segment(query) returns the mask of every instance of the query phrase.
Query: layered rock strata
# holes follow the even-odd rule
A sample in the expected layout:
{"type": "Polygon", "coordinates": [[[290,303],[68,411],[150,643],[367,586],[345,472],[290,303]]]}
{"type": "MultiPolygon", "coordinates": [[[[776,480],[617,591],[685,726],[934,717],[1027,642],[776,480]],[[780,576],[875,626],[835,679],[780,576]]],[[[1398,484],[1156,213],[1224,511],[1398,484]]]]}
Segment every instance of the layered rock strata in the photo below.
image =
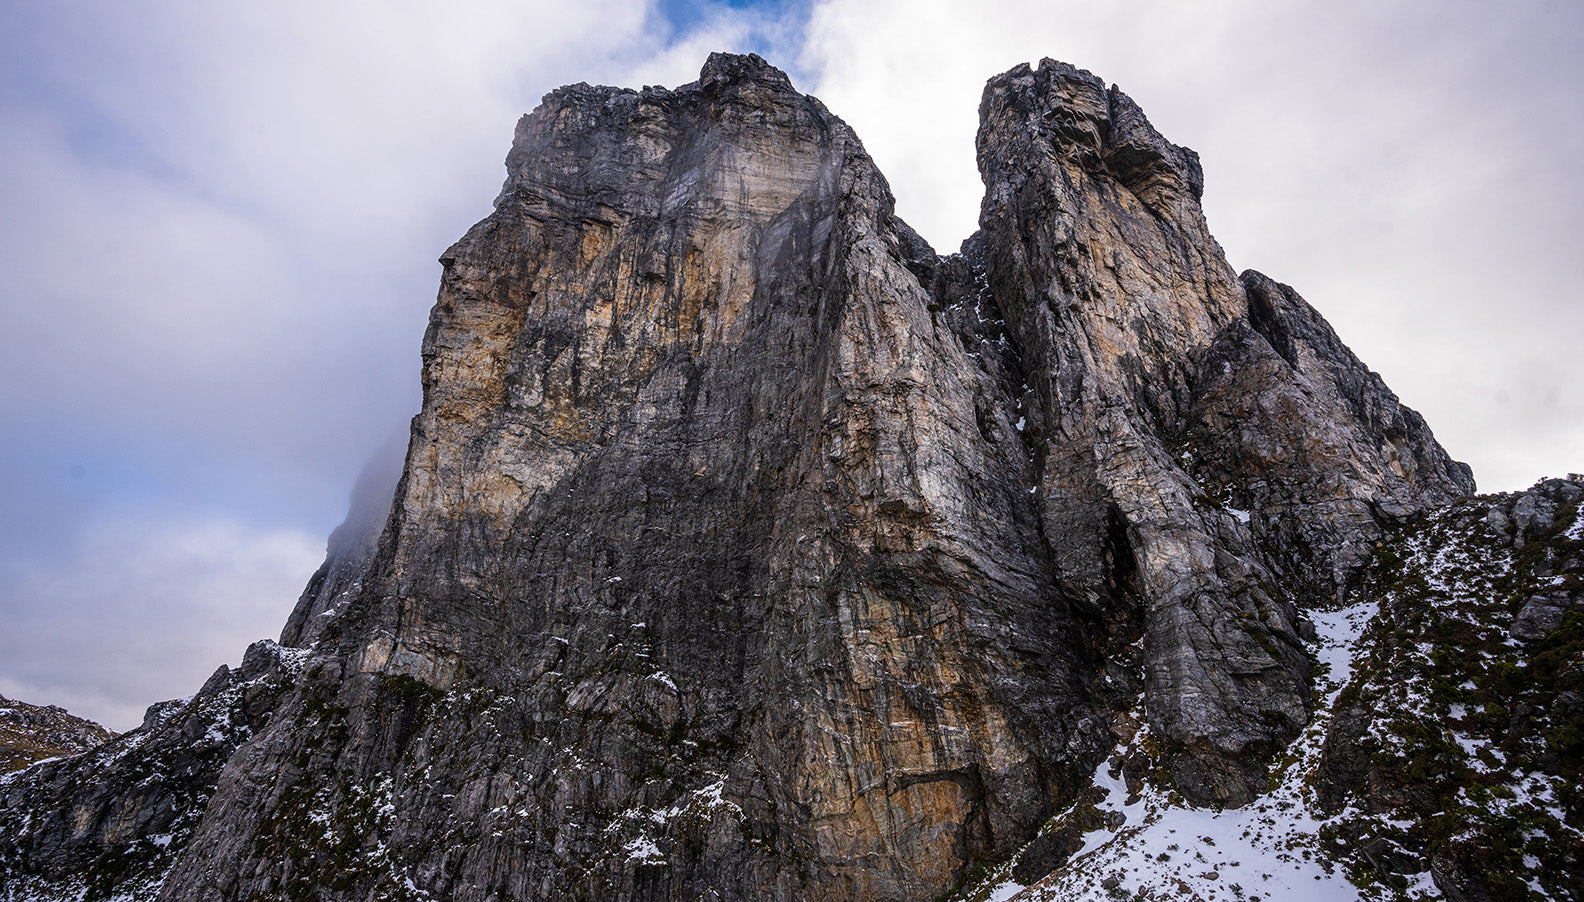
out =
{"type": "MultiPolygon", "coordinates": [[[[444,254],[441,290],[423,344],[424,403],[379,543],[345,541],[315,578],[286,628],[291,677],[225,765],[164,882],[163,899],[927,899],[952,887],[975,863],[1007,857],[1083,789],[1114,740],[1112,719],[1141,704],[1167,775],[1191,801],[1239,805],[1259,789],[1267,758],[1307,720],[1310,667],[1299,638],[1304,607],[1332,603],[1384,524],[1473,490],[1470,477],[1290,288],[1229,267],[1202,221],[1198,158],[1162,138],[1127,97],[1086,72],[1049,61],[994,78],[986,88],[977,152],[987,188],[979,234],[943,258],[894,215],[888,186],[850,128],[757,57],[713,55],[695,84],[635,91],[578,85],[553,92],[519,124],[496,209],[444,254]]],[[[40,839],[12,866],[38,868],[40,839]]]]}
{"type": "Polygon", "coordinates": [[[1199,204],[1203,176],[1196,154],[1162,139],[1127,96],[1084,71],[1046,60],[1037,71],[1022,66],[990,81],[982,105],[977,157],[987,188],[980,221],[985,286],[1003,315],[1026,376],[1035,503],[1057,582],[1067,596],[1128,628],[1111,631],[1105,654],[1141,670],[1147,720],[1166,745],[1169,769],[1192,802],[1239,804],[1263,785],[1263,762],[1307,719],[1309,672],[1295,629],[1301,608],[1336,596],[1386,523],[1473,491],[1468,469],[1449,460],[1418,415],[1403,406],[1294,291],[1252,271],[1236,276],[1207,230],[1199,204]]]}

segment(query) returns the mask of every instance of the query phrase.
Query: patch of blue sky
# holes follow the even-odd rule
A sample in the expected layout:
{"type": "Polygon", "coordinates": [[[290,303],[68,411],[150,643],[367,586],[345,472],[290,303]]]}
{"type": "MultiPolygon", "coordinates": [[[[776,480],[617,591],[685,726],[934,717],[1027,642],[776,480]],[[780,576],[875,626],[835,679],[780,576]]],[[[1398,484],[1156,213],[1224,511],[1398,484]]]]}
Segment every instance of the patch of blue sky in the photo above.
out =
{"type": "Polygon", "coordinates": [[[659,16],[669,27],[668,43],[677,43],[722,16],[736,15],[747,18],[751,26],[738,46],[726,48],[732,51],[757,53],[796,77],[795,60],[779,58],[790,48],[800,48],[803,43],[803,34],[812,11],[812,0],[658,0],[656,7],[659,16]]]}

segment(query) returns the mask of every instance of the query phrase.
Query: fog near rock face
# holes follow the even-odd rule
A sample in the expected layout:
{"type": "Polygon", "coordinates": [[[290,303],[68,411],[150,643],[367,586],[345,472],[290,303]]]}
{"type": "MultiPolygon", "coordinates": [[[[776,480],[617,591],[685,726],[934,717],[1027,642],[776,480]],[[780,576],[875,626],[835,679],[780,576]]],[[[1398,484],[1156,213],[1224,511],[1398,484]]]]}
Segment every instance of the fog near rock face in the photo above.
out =
{"type": "Polygon", "coordinates": [[[1583,259],[1571,248],[1584,208],[1577,162],[1584,147],[1584,11],[1567,2],[1114,3],[946,2],[660,3],[406,5],[278,3],[262,8],[152,0],[136,4],[10,4],[0,11],[0,177],[0,303],[10,340],[0,366],[0,620],[0,692],[130,726],[149,701],[188,693],[253,639],[275,634],[318,561],[364,460],[418,405],[417,350],[445,246],[490,209],[515,120],[560,83],[677,84],[693,79],[710,50],[757,50],[854,126],[892,185],[900,214],[945,252],[973,230],[979,196],[972,144],[979,93],[988,76],[1048,55],[1092,70],[1133,96],[1164,135],[1201,153],[1208,223],[1234,262],[1295,286],[1490,490],[1517,488],[1544,474],[1584,468],[1583,259]]]}
{"type": "Polygon", "coordinates": [[[8,4],[0,14],[0,146],[9,164],[0,171],[0,263],[9,343],[0,367],[0,487],[11,502],[0,511],[0,686],[23,699],[61,703],[124,730],[152,700],[190,693],[222,661],[236,662],[248,641],[276,634],[345,510],[348,488],[372,449],[417,409],[418,344],[437,283],[439,253],[490,207],[514,120],[550,87],[655,55],[643,4],[610,0],[562,10],[547,4],[406,5],[277,3],[266,8],[181,2],[8,4]]]}

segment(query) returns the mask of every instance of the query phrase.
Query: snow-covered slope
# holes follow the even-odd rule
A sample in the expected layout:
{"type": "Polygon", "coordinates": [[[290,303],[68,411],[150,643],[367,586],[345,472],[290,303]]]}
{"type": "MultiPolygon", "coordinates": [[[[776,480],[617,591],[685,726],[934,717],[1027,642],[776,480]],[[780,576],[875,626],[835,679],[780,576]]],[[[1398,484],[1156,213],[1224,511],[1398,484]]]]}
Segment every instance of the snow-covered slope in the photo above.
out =
{"type": "Polygon", "coordinates": [[[1363,897],[1320,849],[1319,829],[1325,821],[1307,780],[1319,763],[1322,743],[1330,720],[1330,708],[1349,676],[1362,631],[1378,611],[1376,601],[1362,601],[1343,609],[1315,614],[1317,659],[1329,667],[1329,677],[1321,676],[1326,703],[1306,732],[1292,746],[1272,777],[1272,790],[1245,808],[1217,810],[1187,806],[1180,794],[1150,778],[1127,780],[1124,775],[1148,767],[1152,742],[1147,729],[1141,729],[1095,772],[1094,783],[1105,795],[1091,807],[1059,817],[1046,832],[1059,831],[1077,819],[1099,827],[1082,834],[1083,843],[1066,865],[1026,888],[1013,876],[1013,862],[1002,865],[962,898],[1027,902],[1038,900],[1194,899],[1340,902],[1363,897]]]}
{"type": "Polygon", "coordinates": [[[1315,628],[1309,646],[1317,664],[1314,720],[1272,768],[1268,792],[1246,807],[1221,810],[1191,807],[1152,764],[1158,747],[1146,728],[1136,731],[1095,774],[1095,793],[1048,824],[1040,839],[960,892],[957,899],[1029,902],[1148,899],[1280,902],[1417,899],[1578,899],[1584,815],[1578,783],[1584,741],[1584,523],[1576,515],[1584,480],[1546,480],[1525,494],[1473,497],[1403,528],[1381,545],[1344,607],[1307,613],[1315,628]],[[1042,875],[1027,873],[1040,856],[1059,866],[1042,875]]]}

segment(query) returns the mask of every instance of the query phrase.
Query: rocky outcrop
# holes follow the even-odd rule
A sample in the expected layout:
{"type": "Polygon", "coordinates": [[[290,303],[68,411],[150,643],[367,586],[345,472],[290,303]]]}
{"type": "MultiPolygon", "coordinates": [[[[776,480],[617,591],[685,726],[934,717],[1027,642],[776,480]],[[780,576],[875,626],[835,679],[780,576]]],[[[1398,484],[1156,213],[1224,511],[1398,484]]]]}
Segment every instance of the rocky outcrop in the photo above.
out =
{"type": "Polygon", "coordinates": [[[114,737],[114,733],[101,725],[72,715],[58,705],[40,706],[9,699],[0,694],[0,773],[17,770],[44,759],[80,754],[114,737]]]}
{"type": "MultiPolygon", "coordinates": [[[[886,185],[849,129],[754,58],[714,57],[698,84],[676,91],[563,88],[520,125],[496,211],[446,254],[443,288],[424,343],[426,396],[382,552],[362,592],[317,637],[346,666],[335,704],[362,714],[340,747],[320,747],[314,768],[292,766],[300,737],[285,723],[236,761],[237,771],[280,773],[271,784],[252,780],[176,882],[248,872],[258,834],[276,829],[282,787],[322,782],[321,770],[387,774],[400,819],[466,836],[442,871],[410,875],[422,885],[505,885],[512,895],[667,897],[726,887],[736,896],[915,898],[949,886],[962,866],[1030,834],[1111,742],[1092,703],[1070,611],[1049,577],[1027,495],[1027,456],[1011,419],[953,334],[937,323],[911,262],[934,263],[925,245],[894,217],[886,185]],[[410,734],[393,740],[369,714],[395,705],[382,688],[398,678],[437,693],[410,734]],[[500,734],[481,739],[483,710],[500,734]]],[[[417,831],[388,839],[400,860],[430,861],[437,836],[417,831]]],[[[250,889],[291,885],[285,868],[247,878],[250,889]]]]}
{"type": "Polygon", "coordinates": [[[1334,598],[1382,526],[1474,490],[1468,469],[1449,460],[1416,413],[1406,410],[1295,293],[1255,272],[1235,276],[1206,228],[1198,202],[1203,180],[1196,154],[1162,139],[1128,97],[1083,70],[1046,60],[1036,71],[1022,66],[990,81],[982,105],[977,157],[987,187],[981,217],[985,275],[1028,379],[1036,506],[1063,593],[1132,626],[1144,641],[1134,651],[1128,630],[1112,636],[1105,653],[1141,669],[1147,719],[1167,745],[1168,766],[1188,799],[1203,803],[1247,802],[1263,784],[1263,759],[1296,733],[1308,717],[1309,668],[1294,627],[1301,608],[1334,598]]]}
{"type": "MultiPolygon", "coordinates": [[[[894,215],[888,186],[848,127],[757,57],[712,55],[698,82],[675,89],[560,88],[519,123],[496,210],[444,254],[441,290],[423,342],[424,399],[383,534],[348,526],[283,633],[294,665],[220,771],[197,769],[203,820],[183,835],[161,898],[927,899],[951,888],[977,863],[1007,858],[1085,791],[1124,721],[1148,722],[1162,771],[1191,801],[1239,805],[1264,783],[1264,761],[1308,720],[1310,670],[1298,633],[1305,607],[1332,604],[1383,526],[1473,489],[1469,476],[1289,288],[1229,268],[1202,221],[1198,158],[1161,137],[1129,98],[1085,72],[1051,61],[1015,69],[987,85],[977,150],[987,189],[979,234],[943,258],[894,215]]],[[[18,868],[53,861],[40,838],[18,868]]],[[[25,792],[71,791],[30,777],[25,792]]]]}
{"type": "Polygon", "coordinates": [[[194,697],[151,705],[140,728],[105,741],[78,755],[41,762],[17,773],[0,775],[0,886],[18,900],[155,898],[176,855],[183,850],[215,792],[222,768],[239,746],[270,720],[282,695],[302,674],[303,653],[264,640],[250,647],[238,669],[221,666],[194,697]]]}
{"type": "Polygon", "coordinates": [[[1404,876],[1427,871],[1446,898],[1460,900],[1530,898],[1533,890],[1554,899],[1577,899],[1584,867],[1584,794],[1579,791],[1584,760],[1584,523],[1577,514],[1584,497],[1584,477],[1543,480],[1524,493],[1471,497],[1396,533],[1361,573],[1355,592],[1379,604],[1351,685],[1342,692],[1314,779],[1319,802],[1336,821],[1327,832],[1331,853],[1364,883],[1400,884],[1404,876]]]}

